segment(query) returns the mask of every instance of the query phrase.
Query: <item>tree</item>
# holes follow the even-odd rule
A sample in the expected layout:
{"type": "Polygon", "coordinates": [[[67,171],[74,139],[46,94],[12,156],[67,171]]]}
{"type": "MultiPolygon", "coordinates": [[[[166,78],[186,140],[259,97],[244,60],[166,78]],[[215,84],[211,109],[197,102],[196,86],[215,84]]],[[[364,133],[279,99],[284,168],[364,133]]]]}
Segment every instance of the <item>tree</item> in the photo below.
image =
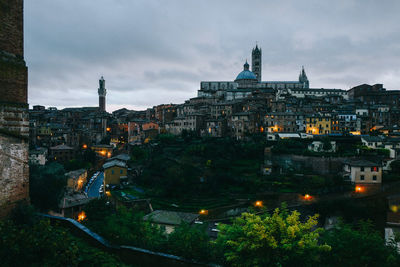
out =
{"type": "Polygon", "coordinates": [[[139,146],[134,146],[131,152],[131,158],[132,160],[137,162],[142,161],[146,158],[147,154],[146,151],[139,146]]]}
{"type": "MultiPolygon", "coordinates": [[[[143,214],[121,206],[115,213],[107,214],[109,215],[104,214],[103,218],[99,217],[100,213],[92,212],[88,208],[87,219],[85,223],[88,227],[108,240],[123,245],[130,245],[153,250],[161,250],[164,246],[166,239],[163,230],[156,226],[154,226],[150,223],[142,220],[143,214]]],[[[93,207],[100,207],[103,205],[99,202],[93,204],[93,207]]]]}
{"type": "Polygon", "coordinates": [[[49,164],[44,166],[30,165],[30,198],[33,205],[42,211],[46,211],[50,209],[58,209],[58,203],[63,194],[66,183],[65,171],[62,165],[55,162],[49,164]]]}
{"type": "Polygon", "coordinates": [[[391,162],[390,166],[393,173],[398,173],[396,174],[400,173],[400,160],[396,160],[392,162],[391,162]]]}
{"type": "Polygon", "coordinates": [[[90,246],[83,241],[72,236],[67,229],[57,226],[51,225],[49,220],[36,218],[30,218],[31,224],[19,224],[18,222],[10,220],[4,221],[0,221],[0,250],[1,266],[84,266],[88,265],[93,266],[124,266],[119,260],[112,255],[90,246]]]}
{"type": "Polygon", "coordinates": [[[354,226],[347,224],[341,223],[333,229],[325,232],[322,236],[321,241],[326,243],[332,247],[332,250],[327,253],[324,258],[324,266],[396,266],[400,266],[400,258],[395,246],[387,245],[386,246],[385,241],[377,231],[373,229],[373,225],[367,221],[362,221],[354,226]]]}
{"type": "Polygon", "coordinates": [[[216,241],[216,245],[223,251],[227,262],[233,266],[310,266],[317,265],[321,260],[320,256],[321,252],[330,250],[330,246],[323,244],[319,244],[318,239],[322,230],[321,228],[316,228],[318,215],[310,216],[303,224],[300,220],[300,213],[296,211],[289,213],[283,206],[283,210],[277,209],[271,214],[259,215],[248,213],[243,213],[242,216],[235,219],[232,225],[219,225],[220,232],[216,241]]]}
{"type": "Polygon", "coordinates": [[[211,254],[210,239],[204,227],[198,226],[197,225],[193,226],[184,223],[176,228],[168,237],[168,249],[169,253],[176,255],[181,256],[188,259],[195,259],[203,262],[210,261],[211,254]]]}
{"type": "Polygon", "coordinates": [[[324,137],[322,141],[323,145],[323,150],[326,151],[330,151],[332,149],[332,145],[330,139],[327,137],[325,137],[325,139],[324,137]]]}

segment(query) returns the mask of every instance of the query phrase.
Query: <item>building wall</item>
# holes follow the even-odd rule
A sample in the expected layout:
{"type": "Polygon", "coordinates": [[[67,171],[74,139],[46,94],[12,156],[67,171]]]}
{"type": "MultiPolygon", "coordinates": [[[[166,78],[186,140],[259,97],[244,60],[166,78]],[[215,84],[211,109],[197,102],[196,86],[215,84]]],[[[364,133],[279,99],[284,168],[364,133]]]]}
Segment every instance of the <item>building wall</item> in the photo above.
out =
{"type": "Polygon", "coordinates": [[[68,177],[67,182],[67,187],[72,189],[76,191],[81,191],[83,187],[83,186],[87,181],[87,171],[85,171],[80,174],[80,175],[73,177],[68,177]]]}
{"type": "Polygon", "coordinates": [[[127,170],[128,169],[117,166],[113,166],[115,167],[111,167],[105,170],[104,175],[105,175],[104,182],[106,184],[120,184],[120,177],[125,176],[127,176],[127,170]],[[122,170],[122,174],[121,172],[122,170]]]}
{"type": "Polygon", "coordinates": [[[306,133],[313,134],[327,134],[331,133],[331,119],[327,117],[313,117],[311,118],[306,118],[306,122],[307,124],[306,129],[306,133]]]}
{"type": "Polygon", "coordinates": [[[377,166],[378,167],[364,167],[364,170],[362,170],[362,167],[351,166],[351,181],[357,183],[357,184],[362,183],[381,183],[382,181],[382,168],[377,166]],[[377,168],[377,171],[372,171],[371,168],[377,168]],[[376,176],[376,180],[372,180],[374,175],[376,176]],[[361,176],[365,176],[363,180],[361,180],[361,176]]]}

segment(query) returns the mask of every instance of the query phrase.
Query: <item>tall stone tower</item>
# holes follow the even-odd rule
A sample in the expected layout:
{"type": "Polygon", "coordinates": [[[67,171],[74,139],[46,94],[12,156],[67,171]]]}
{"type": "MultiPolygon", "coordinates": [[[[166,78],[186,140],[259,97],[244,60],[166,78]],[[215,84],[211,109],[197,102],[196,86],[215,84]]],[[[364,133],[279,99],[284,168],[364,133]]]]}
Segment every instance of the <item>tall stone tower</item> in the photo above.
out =
{"type": "Polygon", "coordinates": [[[259,49],[257,44],[256,46],[252,51],[252,71],[256,76],[258,81],[260,82],[262,78],[262,52],[260,47],[259,49]]]}
{"type": "Polygon", "coordinates": [[[103,77],[103,75],[99,81],[98,96],[99,94],[99,110],[102,111],[106,111],[105,104],[106,106],[106,96],[105,81],[103,77]]]}
{"type": "Polygon", "coordinates": [[[29,126],[27,95],[27,68],[24,60],[23,37],[23,0],[0,0],[0,216],[7,214],[15,205],[19,201],[28,201],[29,197],[29,185],[28,146],[29,126]]]}
{"type": "Polygon", "coordinates": [[[299,76],[299,82],[303,84],[303,88],[304,88],[308,89],[309,87],[309,81],[304,69],[304,66],[302,66],[302,69],[299,76]]]}

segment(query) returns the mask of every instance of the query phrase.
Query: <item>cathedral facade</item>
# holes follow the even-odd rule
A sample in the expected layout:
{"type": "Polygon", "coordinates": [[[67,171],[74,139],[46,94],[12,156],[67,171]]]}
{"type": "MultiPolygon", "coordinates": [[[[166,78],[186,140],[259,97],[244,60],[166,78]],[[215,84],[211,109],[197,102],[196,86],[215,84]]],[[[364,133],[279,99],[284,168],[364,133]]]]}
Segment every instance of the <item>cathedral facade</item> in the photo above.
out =
{"type": "Polygon", "coordinates": [[[257,45],[252,51],[252,66],[251,71],[247,60],[243,66],[243,70],[239,73],[234,81],[202,81],[200,85],[200,90],[198,90],[198,97],[212,97],[223,98],[226,100],[231,100],[243,98],[249,96],[254,91],[269,91],[274,90],[281,93],[290,89],[309,89],[309,82],[303,66],[297,81],[262,81],[262,50],[257,45]]]}

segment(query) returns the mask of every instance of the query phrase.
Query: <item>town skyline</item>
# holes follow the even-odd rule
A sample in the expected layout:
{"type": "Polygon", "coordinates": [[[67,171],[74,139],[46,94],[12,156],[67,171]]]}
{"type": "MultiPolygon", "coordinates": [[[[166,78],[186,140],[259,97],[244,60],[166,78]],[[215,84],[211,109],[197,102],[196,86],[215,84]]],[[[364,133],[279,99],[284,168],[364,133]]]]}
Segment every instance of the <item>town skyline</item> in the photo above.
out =
{"type": "Polygon", "coordinates": [[[396,2],[377,4],[354,1],[339,2],[334,5],[304,1],[300,4],[292,2],[276,5],[255,1],[252,6],[243,6],[235,2],[229,5],[223,2],[216,3],[212,9],[205,3],[182,3],[174,1],[167,7],[158,7],[155,1],[135,5],[126,1],[100,1],[95,9],[87,3],[52,2],[43,0],[35,3],[25,2],[25,52],[29,70],[29,102],[31,106],[36,105],[63,107],[97,106],[98,79],[103,75],[107,82],[108,96],[107,112],[124,107],[131,109],[141,110],[163,103],[181,103],[195,96],[201,81],[223,80],[232,81],[241,70],[246,59],[250,60],[250,51],[257,43],[263,50],[263,80],[295,80],[304,64],[312,88],[331,88],[348,89],[363,83],[383,83],[388,90],[397,89],[400,79],[398,61],[399,50],[397,33],[399,26],[394,21],[400,5],[396,2]],[[151,17],[158,17],[157,23],[152,21],[151,17]],[[228,24],[231,30],[225,29],[228,24]]]}

